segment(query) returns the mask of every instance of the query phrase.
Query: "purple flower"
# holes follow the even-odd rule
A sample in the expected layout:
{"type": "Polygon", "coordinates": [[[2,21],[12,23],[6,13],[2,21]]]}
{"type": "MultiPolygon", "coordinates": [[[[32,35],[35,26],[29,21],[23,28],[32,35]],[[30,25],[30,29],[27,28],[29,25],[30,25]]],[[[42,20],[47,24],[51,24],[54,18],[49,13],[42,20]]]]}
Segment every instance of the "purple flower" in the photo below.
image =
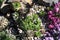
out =
{"type": "Polygon", "coordinates": [[[57,27],[57,28],[60,33],[60,27],[57,27]]]}
{"type": "Polygon", "coordinates": [[[45,40],[54,40],[53,37],[45,37],[45,40]]]}
{"type": "Polygon", "coordinates": [[[49,36],[50,36],[52,35],[48,32],[44,33],[49,36]]]}

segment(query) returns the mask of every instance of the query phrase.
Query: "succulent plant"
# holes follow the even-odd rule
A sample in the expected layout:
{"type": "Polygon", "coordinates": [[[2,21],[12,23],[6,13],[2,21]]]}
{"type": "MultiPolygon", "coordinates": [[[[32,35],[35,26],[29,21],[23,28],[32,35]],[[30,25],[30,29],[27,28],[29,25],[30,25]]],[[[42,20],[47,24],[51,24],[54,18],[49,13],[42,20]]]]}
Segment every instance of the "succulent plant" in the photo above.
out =
{"type": "MultiPolygon", "coordinates": [[[[32,34],[33,36],[34,34],[37,36],[39,37],[40,36],[41,32],[39,31],[41,27],[41,21],[38,16],[37,14],[33,14],[28,16],[24,19],[20,21],[22,21],[21,25],[22,23],[22,28],[27,31],[30,30],[34,31],[32,32],[37,31],[36,34],[35,34],[36,33],[32,34]],[[38,35],[39,35],[39,36],[38,36],[38,35]]],[[[29,33],[29,35],[30,35],[30,34],[29,33]]]]}
{"type": "Polygon", "coordinates": [[[16,40],[12,38],[14,37],[10,37],[6,31],[1,31],[0,34],[0,40],[16,40]]]}
{"type": "Polygon", "coordinates": [[[19,17],[19,16],[18,12],[14,12],[13,15],[14,20],[17,21],[19,17]]]}
{"type": "Polygon", "coordinates": [[[20,2],[13,2],[12,5],[14,9],[14,10],[18,11],[21,7],[21,6],[20,2]]]}
{"type": "Polygon", "coordinates": [[[7,27],[7,26],[9,23],[9,22],[4,16],[0,16],[0,31],[7,27]]]}
{"type": "Polygon", "coordinates": [[[27,30],[39,30],[41,26],[41,20],[39,19],[37,14],[33,14],[32,16],[27,16],[25,20],[23,20],[23,24],[24,26],[23,27],[27,30]]]}

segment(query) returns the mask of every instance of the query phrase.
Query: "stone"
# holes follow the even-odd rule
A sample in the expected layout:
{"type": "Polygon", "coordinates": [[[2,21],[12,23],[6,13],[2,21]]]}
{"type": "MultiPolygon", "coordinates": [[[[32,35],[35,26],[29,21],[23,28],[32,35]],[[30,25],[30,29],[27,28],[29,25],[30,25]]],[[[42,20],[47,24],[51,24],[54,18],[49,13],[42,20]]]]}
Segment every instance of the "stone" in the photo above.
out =
{"type": "Polygon", "coordinates": [[[48,3],[52,4],[52,2],[57,3],[58,3],[59,0],[42,0],[48,3]]]}
{"type": "Polygon", "coordinates": [[[22,2],[26,2],[27,3],[32,4],[32,0],[27,0],[29,1],[25,0],[22,0],[22,2]]]}
{"type": "Polygon", "coordinates": [[[16,2],[14,1],[20,2],[20,0],[10,0],[7,2],[16,2]]]}
{"type": "Polygon", "coordinates": [[[32,0],[27,0],[29,1],[25,0],[10,0],[7,2],[17,2],[15,1],[20,2],[22,2],[31,4],[32,2],[32,0]]]}

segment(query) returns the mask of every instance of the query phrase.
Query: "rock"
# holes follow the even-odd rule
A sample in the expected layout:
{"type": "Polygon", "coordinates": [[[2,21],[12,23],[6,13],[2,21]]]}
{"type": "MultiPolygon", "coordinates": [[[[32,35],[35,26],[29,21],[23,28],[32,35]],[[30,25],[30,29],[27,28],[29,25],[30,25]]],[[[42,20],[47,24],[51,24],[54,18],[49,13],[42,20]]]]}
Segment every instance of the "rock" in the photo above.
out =
{"type": "Polygon", "coordinates": [[[27,3],[32,4],[32,0],[27,0],[29,1],[25,0],[22,0],[22,2],[26,2],[27,3]]]}
{"type": "Polygon", "coordinates": [[[20,2],[20,0],[19,0],[10,0],[7,2],[17,2],[15,1],[20,2]]]}
{"type": "Polygon", "coordinates": [[[52,2],[57,3],[58,3],[59,0],[42,0],[48,3],[52,4],[52,2]]]}
{"type": "Polygon", "coordinates": [[[17,2],[15,1],[20,2],[21,1],[22,2],[31,4],[32,2],[32,0],[27,0],[29,1],[25,0],[9,0],[9,2],[17,2]]]}

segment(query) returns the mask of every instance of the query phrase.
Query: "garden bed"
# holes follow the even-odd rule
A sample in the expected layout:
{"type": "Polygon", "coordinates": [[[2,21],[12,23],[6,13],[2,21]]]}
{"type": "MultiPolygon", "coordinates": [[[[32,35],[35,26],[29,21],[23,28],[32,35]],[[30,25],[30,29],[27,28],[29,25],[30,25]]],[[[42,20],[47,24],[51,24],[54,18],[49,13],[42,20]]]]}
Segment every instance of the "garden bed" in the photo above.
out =
{"type": "Polygon", "coordinates": [[[0,40],[60,40],[60,2],[55,2],[54,0],[53,4],[51,0],[51,3],[45,0],[27,0],[29,1],[25,0],[0,0],[0,40]]]}

